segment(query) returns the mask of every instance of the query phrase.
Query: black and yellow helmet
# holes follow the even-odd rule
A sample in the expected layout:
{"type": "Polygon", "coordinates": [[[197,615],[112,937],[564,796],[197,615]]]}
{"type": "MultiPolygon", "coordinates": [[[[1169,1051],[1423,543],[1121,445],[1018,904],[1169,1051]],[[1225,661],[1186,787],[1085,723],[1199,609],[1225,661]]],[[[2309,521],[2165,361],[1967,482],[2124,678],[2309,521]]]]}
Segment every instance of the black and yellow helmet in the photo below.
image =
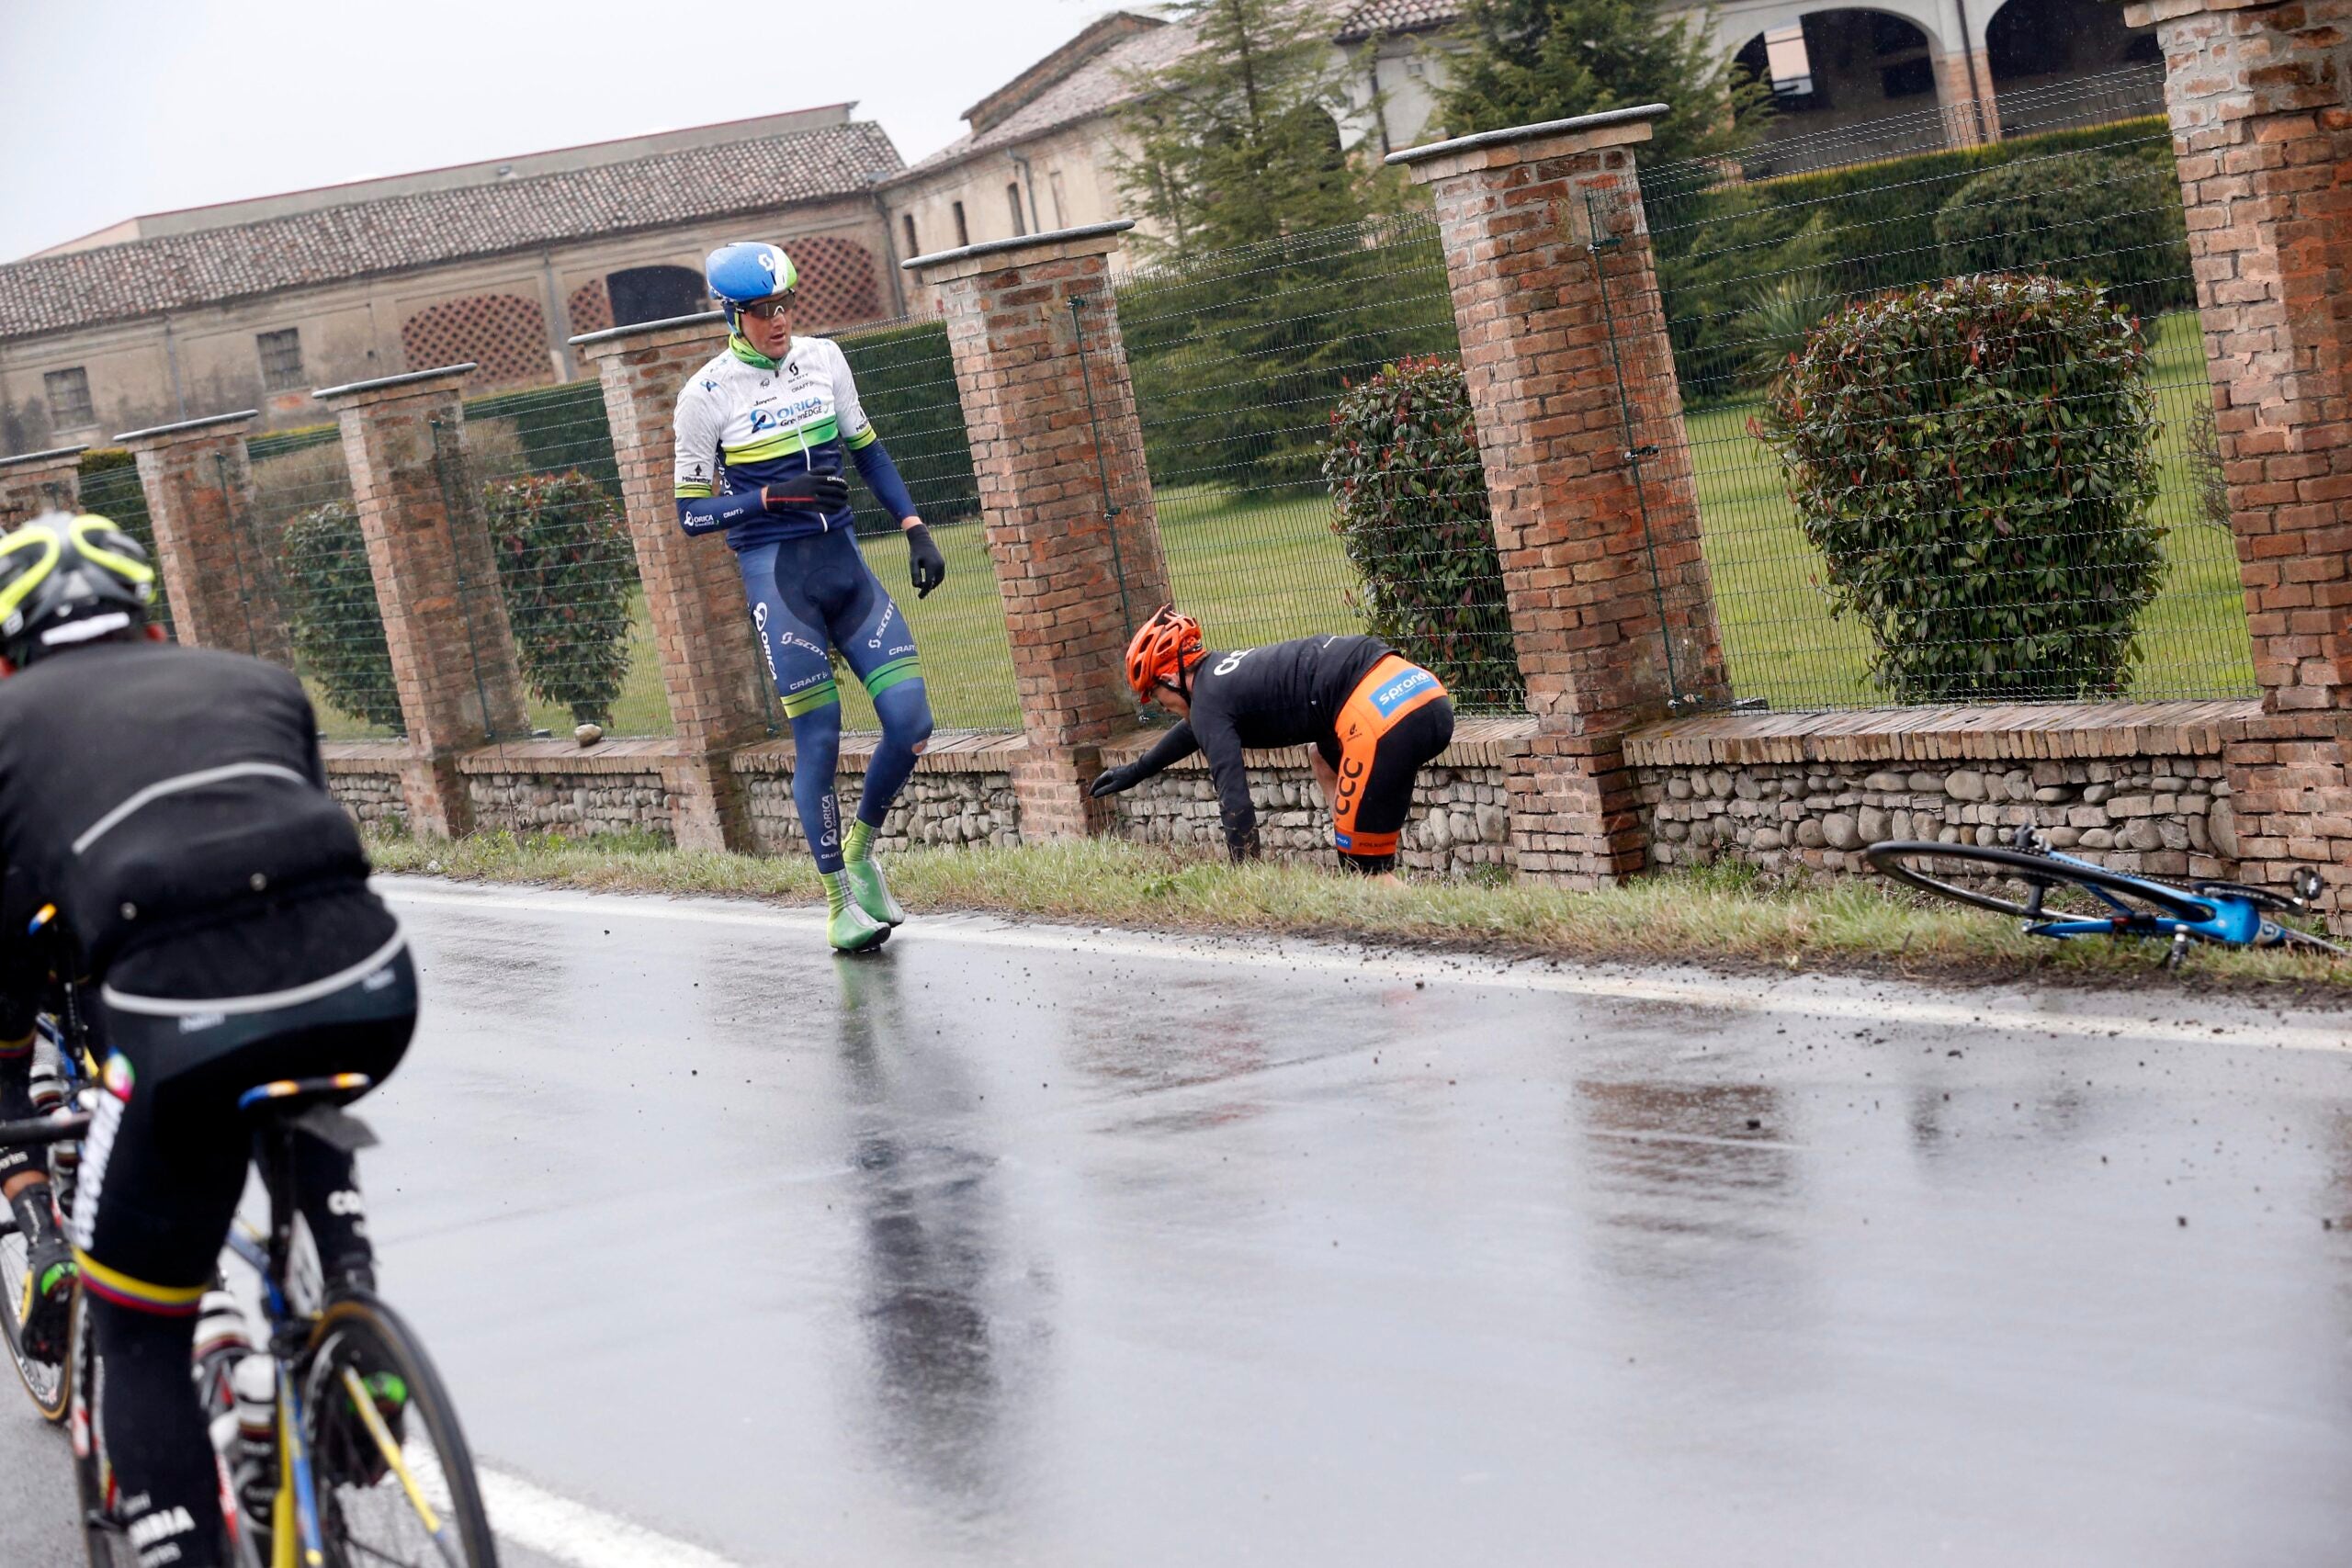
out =
{"type": "Polygon", "coordinates": [[[124,640],[143,636],[155,576],[141,546],[103,516],[50,512],[0,537],[0,654],[20,669],[61,649],[100,640],[124,640]]]}

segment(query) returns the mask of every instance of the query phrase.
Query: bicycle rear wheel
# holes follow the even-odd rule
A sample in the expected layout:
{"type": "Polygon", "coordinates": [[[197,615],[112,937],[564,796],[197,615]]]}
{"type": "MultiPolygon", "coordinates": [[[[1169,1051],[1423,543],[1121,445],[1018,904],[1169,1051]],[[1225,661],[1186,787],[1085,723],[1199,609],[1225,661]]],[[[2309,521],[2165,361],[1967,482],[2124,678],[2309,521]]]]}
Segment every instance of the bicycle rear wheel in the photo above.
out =
{"type": "Polygon", "coordinates": [[[23,1343],[20,1315],[30,1284],[27,1241],[21,1232],[12,1227],[0,1239],[0,1337],[5,1337],[8,1352],[29,1396],[43,1419],[54,1425],[65,1418],[71,1385],[65,1364],[42,1361],[28,1355],[23,1343]]]}
{"type": "Polygon", "coordinates": [[[315,1327],[302,1363],[303,1417],[329,1562],[342,1568],[496,1568],[496,1551],[468,1449],[452,1403],[416,1336],[387,1305],[368,1294],[355,1292],[331,1302],[315,1327]]]}
{"type": "Polygon", "coordinates": [[[96,1432],[95,1358],[91,1353],[86,1297],[76,1291],[72,1316],[67,1362],[70,1382],[76,1393],[70,1429],[74,1458],[77,1499],[86,1553],[91,1568],[139,1568],[139,1554],[122,1526],[112,1517],[110,1487],[96,1432]]]}
{"type": "Polygon", "coordinates": [[[2046,855],[1999,847],[1895,840],[1871,845],[1864,852],[1874,869],[1896,881],[1953,901],[2026,919],[2170,922],[2211,919],[2214,906],[2192,894],[2099,867],[2073,863],[2046,855]]]}

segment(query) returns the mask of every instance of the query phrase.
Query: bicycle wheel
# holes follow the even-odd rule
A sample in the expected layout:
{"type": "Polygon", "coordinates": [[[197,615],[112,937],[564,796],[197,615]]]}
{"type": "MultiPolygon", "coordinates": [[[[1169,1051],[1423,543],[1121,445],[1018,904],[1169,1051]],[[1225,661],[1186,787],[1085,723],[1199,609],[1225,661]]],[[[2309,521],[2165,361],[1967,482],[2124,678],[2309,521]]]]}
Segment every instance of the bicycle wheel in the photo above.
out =
{"type": "Polygon", "coordinates": [[[1896,840],[1871,845],[1864,852],[1874,869],[1894,880],[1944,898],[2021,919],[2060,920],[2203,921],[2211,918],[2213,905],[2189,893],[2103,868],[2058,860],[2050,856],[1998,847],[1896,840]]]}
{"type": "Polygon", "coordinates": [[[111,1517],[110,1488],[96,1438],[95,1361],[89,1350],[86,1298],[77,1291],[71,1320],[67,1365],[74,1396],[70,1429],[74,1460],[77,1500],[86,1554],[92,1568],[138,1568],[139,1554],[123,1528],[111,1517]]]}
{"type": "Polygon", "coordinates": [[[493,1568],[497,1554],[468,1449],[453,1404],[417,1337],[387,1305],[368,1294],[355,1292],[335,1299],[321,1316],[302,1362],[304,1438],[311,1455],[322,1533],[330,1562],[341,1568],[493,1568]]]}
{"type": "Polygon", "coordinates": [[[30,1397],[43,1419],[53,1425],[63,1420],[68,1407],[71,1384],[65,1364],[40,1360],[27,1354],[22,1339],[20,1314],[30,1286],[28,1244],[20,1231],[12,1228],[0,1237],[0,1324],[10,1357],[30,1397]]]}

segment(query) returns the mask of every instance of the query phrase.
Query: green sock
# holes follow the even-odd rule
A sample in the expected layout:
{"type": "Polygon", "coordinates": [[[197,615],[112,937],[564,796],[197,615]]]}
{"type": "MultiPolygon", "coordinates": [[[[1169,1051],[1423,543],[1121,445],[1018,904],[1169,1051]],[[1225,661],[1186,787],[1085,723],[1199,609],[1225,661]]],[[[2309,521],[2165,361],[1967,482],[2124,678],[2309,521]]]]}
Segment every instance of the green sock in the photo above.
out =
{"type": "Polygon", "coordinates": [[[876,831],[875,828],[860,819],[854,819],[842,845],[845,862],[863,863],[869,858],[871,846],[876,831]]]}
{"type": "Polygon", "coordinates": [[[826,893],[830,916],[838,916],[843,909],[848,900],[848,895],[840,873],[820,873],[820,878],[826,893]]]}

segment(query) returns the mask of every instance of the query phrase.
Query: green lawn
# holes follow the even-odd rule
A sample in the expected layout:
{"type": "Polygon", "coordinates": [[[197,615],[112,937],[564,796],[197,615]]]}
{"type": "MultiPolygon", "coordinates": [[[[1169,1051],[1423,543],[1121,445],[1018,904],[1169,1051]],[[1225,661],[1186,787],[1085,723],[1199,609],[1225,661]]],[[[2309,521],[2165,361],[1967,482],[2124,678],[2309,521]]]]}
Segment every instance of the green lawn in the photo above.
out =
{"type": "MultiPolygon", "coordinates": [[[[1885,700],[1868,682],[1869,639],[1858,625],[1831,616],[1822,588],[1823,563],[1801,533],[1776,459],[1746,428],[1758,405],[1746,400],[1690,414],[1686,425],[1705,540],[1735,690],[1779,709],[1871,705],[1885,700]]],[[[1250,646],[1358,625],[1347,597],[1358,580],[1329,525],[1329,502],[1317,486],[1236,496],[1205,486],[1165,489],[1157,495],[1160,530],[1179,604],[1200,618],[1213,646],[1250,646]]],[[[2196,317],[2184,312],[2159,323],[2154,368],[2162,423],[2159,519],[2166,527],[2167,576],[2143,623],[2132,695],[2145,699],[2251,694],[2255,686],[2232,538],[2199,514],[2186,434],[2208,391],[2196,317]]],[[[1017,728],[1020,724],[1002,605],[978,521],[941,525],[933,533],[949,564],[948,581],[923,602],[913,599],[903,543],[887,535],[864,540],[870,563],[902,606],[918,637],[933,710],[943,727],[1017,728]]],[[[615,735],[668,734],[669,719],[641,593],[631,597],[630,665],[613,726],[615,735]]],[[[843,682],[844,723],[854,730],[876,725],[862,688],[843,682]]],[[[566,735],[572,718],[550,705],[534,704],[532,724],[566,735]]],[[[322,706],[330,735],[371,733],[322,706]]]]}

